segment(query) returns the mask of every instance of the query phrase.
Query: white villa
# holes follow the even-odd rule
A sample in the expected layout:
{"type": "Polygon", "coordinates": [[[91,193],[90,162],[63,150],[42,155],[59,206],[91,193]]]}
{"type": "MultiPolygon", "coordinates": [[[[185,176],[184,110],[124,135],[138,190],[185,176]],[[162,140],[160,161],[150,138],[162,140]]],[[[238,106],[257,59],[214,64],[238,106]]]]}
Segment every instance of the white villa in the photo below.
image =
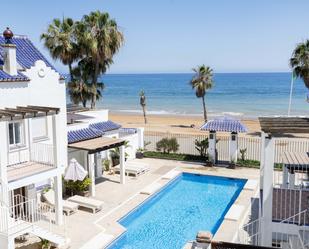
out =
{"type": "Polygon", "coordinates": [[[143,147],[143,129],[132,128],[126,129],[108,120],[108,110],[94,111],[87,111],[69,107],[67,116],[65,80],[34,46],[26,36],[14,36],[8,28],[0,38],[0,135],[2,141],[0,148],[0,249],[15,249],[15,239],[25,234],[30,234],[48,240],[58,247],[67,246],[69,242],[65,235],[65,223],[63,211],[63,182],[62,178],[69,161],[74,157],[87,171],[91,180],[90,195],[95,198],[95,180],[103,175],[102,160],[109,157],[109,149],[119,147],[119,180],[120,184],[125,184],[125,172],[124,168],[125,160],[134,159],[136,150],[143,147]],[[53,189],[53,206],[41,202],[41,192],[50,187],[53,189]]]}
{"type": "Polygon", "coordinates": [[[14,239],[22,234],[31,233],[59,244],[65,244],[64,238],[51,233],[44,226],[43,217],[47,212],[48,206],[38,208],[37,191],[41,190],[48,184],[52,184],[54,190],[55,205],[54,224],[62,226],[63,222],[62,199],[62,175],[67,164],[66,111],[65,83],[63,78],[34,46],[28,38],[23,36],[14,36],[8,28],[0,38],[0,134],[1,139],[0,152],[1,165],[0,170],[0,218],[0,249],[14,249],[14,239]],[[44,207],[46,212],[42,214],[44,207]]]}

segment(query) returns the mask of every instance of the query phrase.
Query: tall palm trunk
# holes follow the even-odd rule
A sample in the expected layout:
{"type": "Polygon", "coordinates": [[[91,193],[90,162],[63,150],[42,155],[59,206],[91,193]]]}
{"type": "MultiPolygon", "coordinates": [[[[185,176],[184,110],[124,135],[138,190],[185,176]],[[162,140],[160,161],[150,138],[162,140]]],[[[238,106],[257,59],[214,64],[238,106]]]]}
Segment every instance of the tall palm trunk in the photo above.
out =
{"type": "Polygon", "coordinates": [[[147,124],[146,111],[146,106],[144,105],[142,106],[144,119],[145,124],[147,124]]]}
{"type": "Polygon", "coordinates": [[[70,81],[73,82],[74,80],[73,71],[72,67],[72,63],[69,63],[68,66],[69,67],[70,81]]]}
{"type": "Polygon", "coordinates": [[[203,107],[204,117],[204,121],[207,122],[207,114],[205,100],[205,96],[203,96],[202,99],[203,107]]]}
{"type": "Polygon", "coordinates": [[[96,108],[97,92],[96,93],[97,89],[97,82],[99,74],[99,64],[100,63],[96,62],[94,75],[93,82],[94,88],[94,92],[92,96],[91,109],[95,109],[96,108]]]}

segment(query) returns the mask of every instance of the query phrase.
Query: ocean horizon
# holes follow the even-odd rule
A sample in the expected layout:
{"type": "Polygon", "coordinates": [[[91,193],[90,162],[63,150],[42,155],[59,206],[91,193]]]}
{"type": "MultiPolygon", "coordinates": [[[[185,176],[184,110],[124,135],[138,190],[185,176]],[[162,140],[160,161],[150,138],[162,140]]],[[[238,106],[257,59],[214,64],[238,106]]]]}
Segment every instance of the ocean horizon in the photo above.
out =
{"type": "MultiPolygon", "coordinates": [[[[103,97],[97,104],[97,108],[106,108],[113,112],[137,114],[142,112],[139,102],[139,94],[140,90],[144,90],[147,98],[147,113],[154,115],[185,115],[198,116],[203,114],[201,99],[196,98],[194,90],[191,89],[189,82],[193,74],[187,73],[145,73],[141,74],[105,74],[101,78],[105,85],[103,93],[103,97]]],[[[283,72],[276,73],[218,73],[214,74],[214,87],[206,95],[206,100],[207,110],[210,117],[217,117],[227,115],[233,116],[239,118],[255,118],[262,115],[287,115],[291,81],[291,73],[283,72]]],[[[308,90],[306,89],[302,80],[298,79],[294,82],[291,115],[307,115],[309,110],[309,104],[306,100],[308,90]]]]}

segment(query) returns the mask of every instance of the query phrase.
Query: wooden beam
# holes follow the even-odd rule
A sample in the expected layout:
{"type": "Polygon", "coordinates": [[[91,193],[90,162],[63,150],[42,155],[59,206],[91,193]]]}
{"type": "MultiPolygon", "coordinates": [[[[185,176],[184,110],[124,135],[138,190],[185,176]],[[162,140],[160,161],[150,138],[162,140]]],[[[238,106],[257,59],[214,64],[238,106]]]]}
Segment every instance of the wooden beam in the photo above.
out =
{"type": "Polygon", "coordinates": [[[28,105],[27,107],[40,111],[48,113],[48,112],[52,111],[56,112],[57,115],[60,110],[60,108],[52,107],[38,106],[28,105]]]}

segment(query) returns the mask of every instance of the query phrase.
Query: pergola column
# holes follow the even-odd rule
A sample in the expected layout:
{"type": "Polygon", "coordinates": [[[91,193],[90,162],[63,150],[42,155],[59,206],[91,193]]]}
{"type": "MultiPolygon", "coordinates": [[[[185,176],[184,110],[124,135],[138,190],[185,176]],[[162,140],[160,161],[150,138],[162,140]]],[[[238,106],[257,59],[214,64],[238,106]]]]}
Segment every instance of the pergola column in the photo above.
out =
{"type": "Polygon", "coordinates": [[[273,179],[274,157],[274,142],[270,136],[267,136],[263,131],[262,136],[262,157],[260,169],[262,172],[262,189],[263,187],[262,194],[262,207],[260,207],[262,211],[261,214],[261,246],[271,247],[272,243],[272,216],[273,194],[273,179]]]}
{"type": "Polygon", "coordinates": [[[236,132],[231,132],[230,136],[229,147],[229,157],[231,162],[235,162],[235,163],[237,162],[238,152],[238,133],[236,132]]]}
{"type": "MultiPolygon", "coordinates": [[[[6,142],[3,142],[1,147],[0,145],[0,185],[1,183],[0,201],[4,202],[7,205],[9,205],[9,201],[8,184],[7,172],[8,160],[8,147],[6,142]]],[[[8,141],[8,135],[7,122],[3,121],[1,122],[0,123],[0,136],[2,141],[8,141]]]]}
{"type": "Polygon", "coordinates": [[[120,182],[121,184],[125,184],[125,146],[123,145],[121,145],[119,149],[120,153],[120,182]]]}
{"type": "Polygon", "coordinates": [[[283,178],[282,187],[284,188],[288,188],[288,180],[289,182],[288,178],[289,174],[287,166],[284,164],[283,167],[283,178]]]}
{"type": "Polygon", "coordinates": [[[95,197],[95,172],[94,167],[95,165],[94,154],[88,154],[88,171],[91,182],[90,189],[90,193],[91,197],[95,197]]]}
{"type": "Polygon", "coordinates": [[[292,169],[290,169],[289,174],[289,189],[294,189],[295,187],[295,171],[292,169]]]}
{"type": "Polygon", "coordinates": [[[210,131],[209,134],[209,144],[208,153],[210,158],[213,163],[216,163],[217,158],[216,157],[216,131],[210,131]]]}
{"type": "MultiPolygon", "coordinates": [[[[63,223],[63,209],[62,188],[62,176],[63,175],[59,174],[58,175],[54,177],[54,189],[55,197],[54,195],[55,201],[55,214],[56,224],[58,225],[62,225],[63,223]]],[[[58,133],[57,134],[59,123],[59,119],[58,115],[53,115],[52,117],[53,137],[53,154],[54,164],[57,168],[61,167],[59,159],[59,157],[61,146],[57,137],[58,133]]]]}

